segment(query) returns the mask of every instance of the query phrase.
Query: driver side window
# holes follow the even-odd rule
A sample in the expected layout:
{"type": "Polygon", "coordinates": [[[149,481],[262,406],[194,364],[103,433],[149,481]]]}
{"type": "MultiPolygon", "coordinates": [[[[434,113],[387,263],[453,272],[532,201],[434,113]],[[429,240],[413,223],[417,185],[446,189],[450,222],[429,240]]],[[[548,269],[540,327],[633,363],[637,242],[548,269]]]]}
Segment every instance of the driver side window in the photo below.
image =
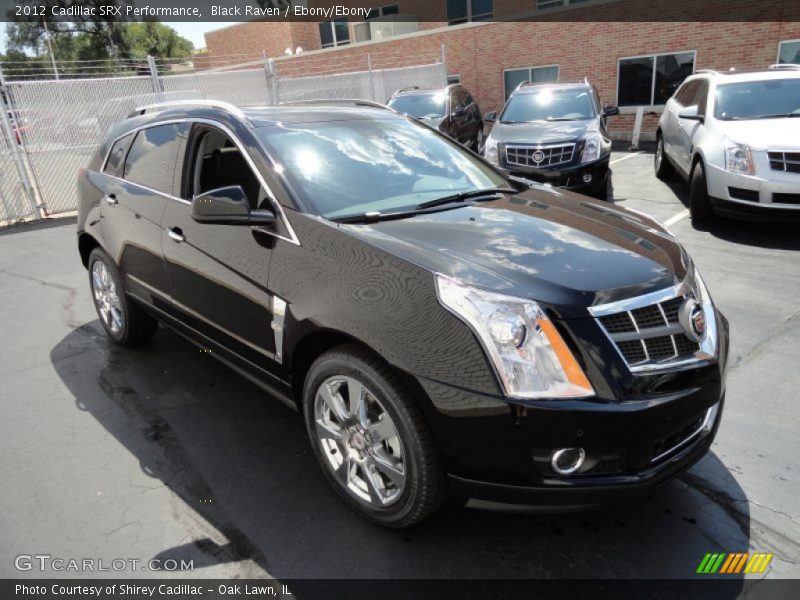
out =
{"type": "Polygon", "coordinates": [[[185,190],[186,199],[220,188],[237,185],[241,186],[245,193],[251,209],[261,208],[267,196],[258,179],[239,149],[227,135],[218,130],[205,126],[197,126],[194,133],[191,153],[189,157],[189,175],[185,190]]]}

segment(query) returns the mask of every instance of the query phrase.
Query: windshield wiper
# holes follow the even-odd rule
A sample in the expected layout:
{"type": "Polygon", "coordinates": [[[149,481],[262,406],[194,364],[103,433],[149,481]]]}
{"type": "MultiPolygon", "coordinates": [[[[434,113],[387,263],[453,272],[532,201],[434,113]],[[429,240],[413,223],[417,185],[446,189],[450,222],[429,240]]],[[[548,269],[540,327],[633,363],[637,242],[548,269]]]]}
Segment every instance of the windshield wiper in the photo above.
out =
{"type": "Polygon", "coordinates": [[[494,198],[503,193],[517,193],[515,189],[501,188],[489,188],[491,189],[476,190],[454,194],[422,203],[416,206],[417,210],[425,209],[456,202],[461,202],[469,199],[490,196],[494,198]]]}
{"type": "Polygon", "coordinates": [[[760,119],[783,118],[800,118],[800,113],[783,113],[781,114],[757,115],[758,116],[749,117],[749,119],[760,119]]]}
{"type": "Polygon", "coordinates": [[[547,116],[546,121],[550,122],[563,121],[573,121],[580,120],[576,118],[556,117],[548,117],[547,116]]]}

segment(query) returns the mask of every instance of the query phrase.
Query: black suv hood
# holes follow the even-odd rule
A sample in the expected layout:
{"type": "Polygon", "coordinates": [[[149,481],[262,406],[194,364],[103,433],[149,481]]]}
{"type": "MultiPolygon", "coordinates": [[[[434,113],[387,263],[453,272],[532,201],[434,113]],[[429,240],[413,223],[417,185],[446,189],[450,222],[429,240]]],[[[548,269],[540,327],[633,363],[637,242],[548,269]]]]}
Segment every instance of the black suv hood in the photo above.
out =
{"type": "Polygon", "coordinates": [[[565,191],[538,187],[515,195],[443,211],[363,225],[340,225],[344,230],[368,243],[433,272],[441,273],[468,284],[503,293],[538,300],[562,318],[587,317],[587,307],[643,294],[677,284],[685,278],[689,259],[677,241],[653,220],[636,213],[565,191]]]}
{"type": "Polygon", "coordinates": [[[587,130],[591,128],[597,130],[598,126],[597,119],[587,119],[574,121],[555,121],[549,122],[541,121],[526,123],[518,123],[508,124],[500,122],[495,123],[491,131],[491,137],[499,143],[528,143],[543,144],[581,140],[585,138],[587,130]]]}

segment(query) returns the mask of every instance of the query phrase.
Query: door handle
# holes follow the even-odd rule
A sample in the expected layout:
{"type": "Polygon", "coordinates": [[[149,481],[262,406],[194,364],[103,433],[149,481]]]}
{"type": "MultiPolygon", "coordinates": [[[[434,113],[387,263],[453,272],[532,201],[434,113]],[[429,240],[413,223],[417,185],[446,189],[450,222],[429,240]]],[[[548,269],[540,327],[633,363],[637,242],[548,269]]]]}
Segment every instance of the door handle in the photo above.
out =
{"type": "Polygon", "coordinates": [[[118,200],[116,198],[115,194],[107,194],[104,198],[107,204],[110,205],[114,205],[118,204],[118,200]]]}
{"type": "Polygon", "coordinates": [[[168,236],[177,243],[183,243],[186,239],[182,232],[180,228],[171,228],[167,230],[168,236]]]}

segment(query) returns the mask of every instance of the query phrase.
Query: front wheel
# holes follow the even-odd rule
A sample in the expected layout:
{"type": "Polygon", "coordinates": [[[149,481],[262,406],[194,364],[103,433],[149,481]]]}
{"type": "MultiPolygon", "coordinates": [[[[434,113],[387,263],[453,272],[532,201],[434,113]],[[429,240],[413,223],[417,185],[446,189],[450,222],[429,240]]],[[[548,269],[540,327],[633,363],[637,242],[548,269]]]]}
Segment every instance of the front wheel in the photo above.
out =
{"type": "Polygon", "coordinates": [[[689,199],[690,207],[690,214],[693,221],[700,222],[707,220],[712,216],[713,210],[708,192],[704,166],[701,160],[694,167],[690,180],[689,199]]]}
{"type": "Polygon", "coordinates": [[[424,417],[411,396],[387,365],[357,345],[343,345],[322,355],[310,368],[304,385],[303,406],[306,425],[314,453],[327,479],[349,506],[366,518],[381,525],[394,528],[408,527],[422,520],[437,508],[446,497],[441,461],[424,417]]]}

